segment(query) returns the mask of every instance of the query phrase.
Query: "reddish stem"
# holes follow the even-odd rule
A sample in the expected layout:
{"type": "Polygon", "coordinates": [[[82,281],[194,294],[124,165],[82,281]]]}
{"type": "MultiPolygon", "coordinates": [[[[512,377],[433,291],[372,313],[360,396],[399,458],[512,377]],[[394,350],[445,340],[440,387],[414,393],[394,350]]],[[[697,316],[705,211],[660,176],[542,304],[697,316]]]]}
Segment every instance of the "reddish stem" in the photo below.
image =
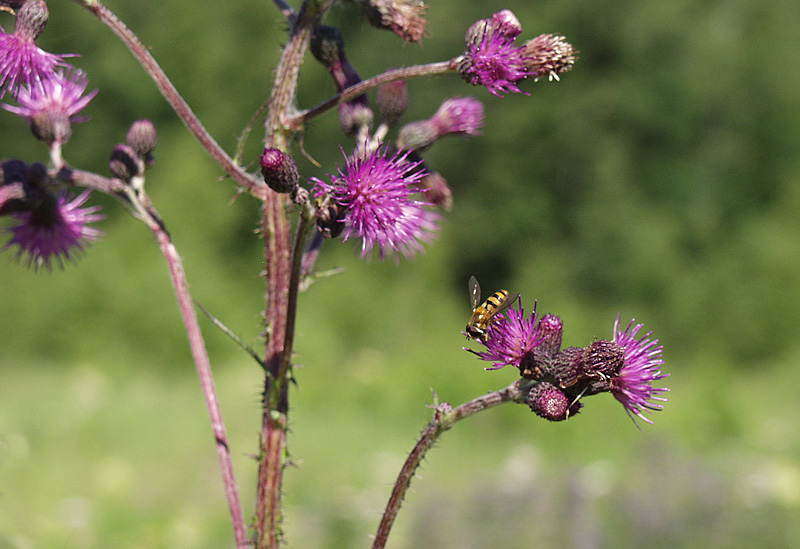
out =
{"type": "Polygon", "coordinates": [[[523,402],[527,396],[530,387],[526,380],[518,380],[506,388],[482,396],[465,403],[454,409],[445,403],[435,407],[434,416],[432,420],[425,429],[409,455],[399,474],[381,520],[373,545],[373,549],[382,549],[386,544],[389,534],[414,474],[426,453],[433,445],[439,437],[441,433],[449,429],[458,421],[476,413],[506,402],[523,402]]]}

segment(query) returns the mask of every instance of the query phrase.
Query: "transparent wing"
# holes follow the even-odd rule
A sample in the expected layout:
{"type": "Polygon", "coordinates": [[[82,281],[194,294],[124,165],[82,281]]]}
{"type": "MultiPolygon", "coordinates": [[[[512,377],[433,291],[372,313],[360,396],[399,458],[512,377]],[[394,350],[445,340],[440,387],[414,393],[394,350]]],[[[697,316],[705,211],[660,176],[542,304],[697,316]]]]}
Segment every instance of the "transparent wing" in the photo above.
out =
{"type": "Polygon", "coordinates": [[[507,309],[516,301],[519,299],[520,295],[519,292],[511,295],[504,301],[502,303],[498,308],[494,315],[500,314],[507,309]]]}
{"type": "Polygon", "coordinates": [[[481,291],[480,286],[477,280],[474,276],[471,276],[469,280],[469,294],[471,307],[473,311],[478,307],[480,303],[480,299],[481,291]]]}

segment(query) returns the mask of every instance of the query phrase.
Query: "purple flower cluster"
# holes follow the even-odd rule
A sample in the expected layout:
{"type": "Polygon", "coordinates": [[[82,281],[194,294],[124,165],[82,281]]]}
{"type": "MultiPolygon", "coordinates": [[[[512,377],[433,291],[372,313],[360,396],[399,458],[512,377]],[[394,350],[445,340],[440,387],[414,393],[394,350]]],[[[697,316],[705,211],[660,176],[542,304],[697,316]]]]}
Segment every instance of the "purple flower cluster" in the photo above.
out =
{"type": "Polygon", "coordinates": [[[351,158],[346,159],[345,170],[340,169],[338,175],[331,175],[331,183],[314,178],[315,186],[312,192],[320,204],[325,204],[326,208],[318,208],[318,213],[326,215],[326,221],[343,221],[342,234],[345,241],[353,236],[362,237],[362,257],[367,256],[375,247],[379,249],[381,259],[395,251],[407,257],[423,250],[421,243],[430,240],[437,229],[438,215],[426,209],[428,203],[412,199],[416,186],[425,174],[419,163],[408,160],[409,151],[399,151],[391,156],[386,146],[367,154],[356,151],[351,158]]]}
{"type": "Polygon", "coordinates": [[[625,330],[620,329],[619,315],[614,326],[614,334],[611,340],[597,340],[585,348],[574,348],[561,349],[562,323],[557,316],[548,314],[538,319],[536,309],[526,317],[521,304],[518,309],[510,308],[498,315],[488,327],[485,340],[478,340],[486,349],[481,351],[466,349],[485,361],[494,363],[486,370],[494,370],[507,366],[515,366],[531,386],[528,402],[534,412],[551,421],[563,420],[577,413],[582,406],[581,398],[604,392],[611,392],[631,417],[636,416],[647,422],[653,422],[643,414],[662,409],[663,395],[669,389],[653,387],[653,383],[667,377],[660,369],[664,362],[661,356],[662,348],[658,341],[650,338],[651,332],[637,337],[643,325],[630,322],[625,330]]]}
{"type": "Polygon", "coordinates": [[[463,78],[471,84],[485,86],[491,94],[499,96],[509,92],[524,93],[516,84],[529,77],[538,80],[541,76],[548,75],[550,79],[558,79],[558,75],[571,69],[575,59],[575,53],[571,45],[561,36],[546,34],[529,41],[521,46],[517,45],[516,39],[522,31],[521,24],[510,10],[502,10],[488,19],[480,20],[471,26],[466,35],[466,51],[459,60],[458,70],[463,78]]]}
{"type": "MultiPolygon", "coordinates": [[[[90,102],[98,90],[85,94],[88,82],[84,73],[68,65],[63,59],[72,56],[47,53],[36,45],[36,40],[45,28],[48,18],[47,6],[43,0],[25,0],[8,5],[16,11],[15,31],[9,34],[0,26],[0,99],[8,93],[18,105],[0,104],[3,109],[27,119],[34,135],[49,145],[52,161],[57,171],[65,165],[61,157],[61,148],[71,137],[71,124],[87,119],[78,115],[90,102]]],[[[100,232],[87,225],[102,218],[97,212],[100,206],[81,208],[90,195],[88,190],[70,199],[40,165],[26,166],[22,162],[10,161],[3,164],[0,182],[1,195],[15,197],[0,201],[0,214],[13,217],[12,227],[5,229],[13,235],[5,247],[19,246],[17,256],[26,258],[25,263],[36,268],[50,268],[54,260],[63,266],[64,260],[72,259],[76,250],[82,250],[86,241],[98,239],[100,232]]]]}

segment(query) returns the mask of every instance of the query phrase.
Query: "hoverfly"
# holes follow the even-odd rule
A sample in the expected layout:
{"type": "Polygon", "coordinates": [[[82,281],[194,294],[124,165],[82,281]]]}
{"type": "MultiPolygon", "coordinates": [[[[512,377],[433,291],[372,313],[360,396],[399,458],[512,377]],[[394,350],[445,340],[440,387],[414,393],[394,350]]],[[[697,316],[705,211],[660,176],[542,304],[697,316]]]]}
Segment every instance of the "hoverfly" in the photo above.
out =
{"type": "Polygon", "coordinates": [[[471,276],[469,282],[469,291],[470,301],[473,312],[471,317],[465,329],[467,337],[481,341],[485,341],[486,331],[489,326],[493,321],[496,315],[503,312],[515,302],[519,297],[519,293],[511,294],[506,290],[500,290],[494,293],[482,303],[480,303],[480,286],[475,277],[471,276]]]}

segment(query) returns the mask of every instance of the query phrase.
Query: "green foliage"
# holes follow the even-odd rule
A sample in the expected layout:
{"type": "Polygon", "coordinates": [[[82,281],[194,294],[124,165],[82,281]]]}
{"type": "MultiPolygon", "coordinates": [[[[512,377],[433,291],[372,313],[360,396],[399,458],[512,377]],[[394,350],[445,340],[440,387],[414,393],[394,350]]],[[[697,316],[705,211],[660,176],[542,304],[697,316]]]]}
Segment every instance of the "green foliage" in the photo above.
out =
{"type": "MultiPolygon", "coordinates": [[[[610,396],[587,399],[585,411],[565,424],[545,424],[520,406],[490,411],[459,425],[444,436],[416,478],[392,537],[394,547],[663,546],[790,546],[800,535],[794,518],[800,504],[797,384],[800,353],[800,211],[798,9],[796,2],[514,2],[489,8],[481,1],[431,4],[425,45],[399,47],[395,36],[367,27],[350,4],[330,18],[345,34],[349,57],[364,78],[393,66],[447,59],[460,53],[466,27],[504,6],[522,21],[524,39],[546,32],[562,32],[581,52],[575,70],[556,82],[525,83],[529,96],[493,97],[453,76],[409,83],[411,103],[405,121],[427,117],[450,95],[476,95],[487,105],[484,137],[440,142],[425,157],[452,185],[456,202],[438,241],[413,262],[362,262],[352,243],[326,242],[319,268],[345,266],[345,274],[317,281],[301,298],[296,352],[298,389],[292,394],[290,451],[299,468],[287,473],[286,539],[295,547],[366,547],[405,454],[430,415],[431,389],[453,405],[510,383],[514,371],[488,372],[461,348],[468,311],[466,280],[474,273],[485,287],[521,291],[524,305],[562,316],[567,346],[610,335],[616,313],[638,319],[664,344],[670,401],[639,434],[610,396]]],[[[105,208],[104,235],[75,266],[37,275],[8,260],[0,268],[0,546],[151,547],[221,547],[232,539],[206,414],[165,267],[150,235],[112,200],[94,196],[105,208]]],[[[147,186],[182,253],[194,296],[257,349],[263,298],[257,203],[236,193],[186,131],[123,46],[74,2],[50,1],[51,21],[40,43],[46,51],[82,53],[74,62],[100,91],[64,152],[71,165],[107,173],[108,154],[136,118],[151,118],[160,132],[156,166],[149,172],[147,186]]],[[[225,4],[164,0],[157,2],[108,2],[151,50],[217,140],[231,152],[243,127],[268,93],[285,26],[273,6],[252,0],[225,4]]],[[[260,368],[207,323],[204,323],[245,506],[252,504],[260,381],[260,368]]],[[[323,166],[316,168],[293,148],[304,176],[332,173],[351,147],[332,112],[309,125],[302,147],[323,166]]],[[[0,113],[3,157],[46,162],[46,149],[27,135],[25,124],[6,111],[0,113]]],[[[308,107],[331,96],[334,85],[310,56],[301,74],[299,104],[308,107]]],[[[257,129],[246,148],[245,162],[255,164],[260,147],[257,129]]]]}

